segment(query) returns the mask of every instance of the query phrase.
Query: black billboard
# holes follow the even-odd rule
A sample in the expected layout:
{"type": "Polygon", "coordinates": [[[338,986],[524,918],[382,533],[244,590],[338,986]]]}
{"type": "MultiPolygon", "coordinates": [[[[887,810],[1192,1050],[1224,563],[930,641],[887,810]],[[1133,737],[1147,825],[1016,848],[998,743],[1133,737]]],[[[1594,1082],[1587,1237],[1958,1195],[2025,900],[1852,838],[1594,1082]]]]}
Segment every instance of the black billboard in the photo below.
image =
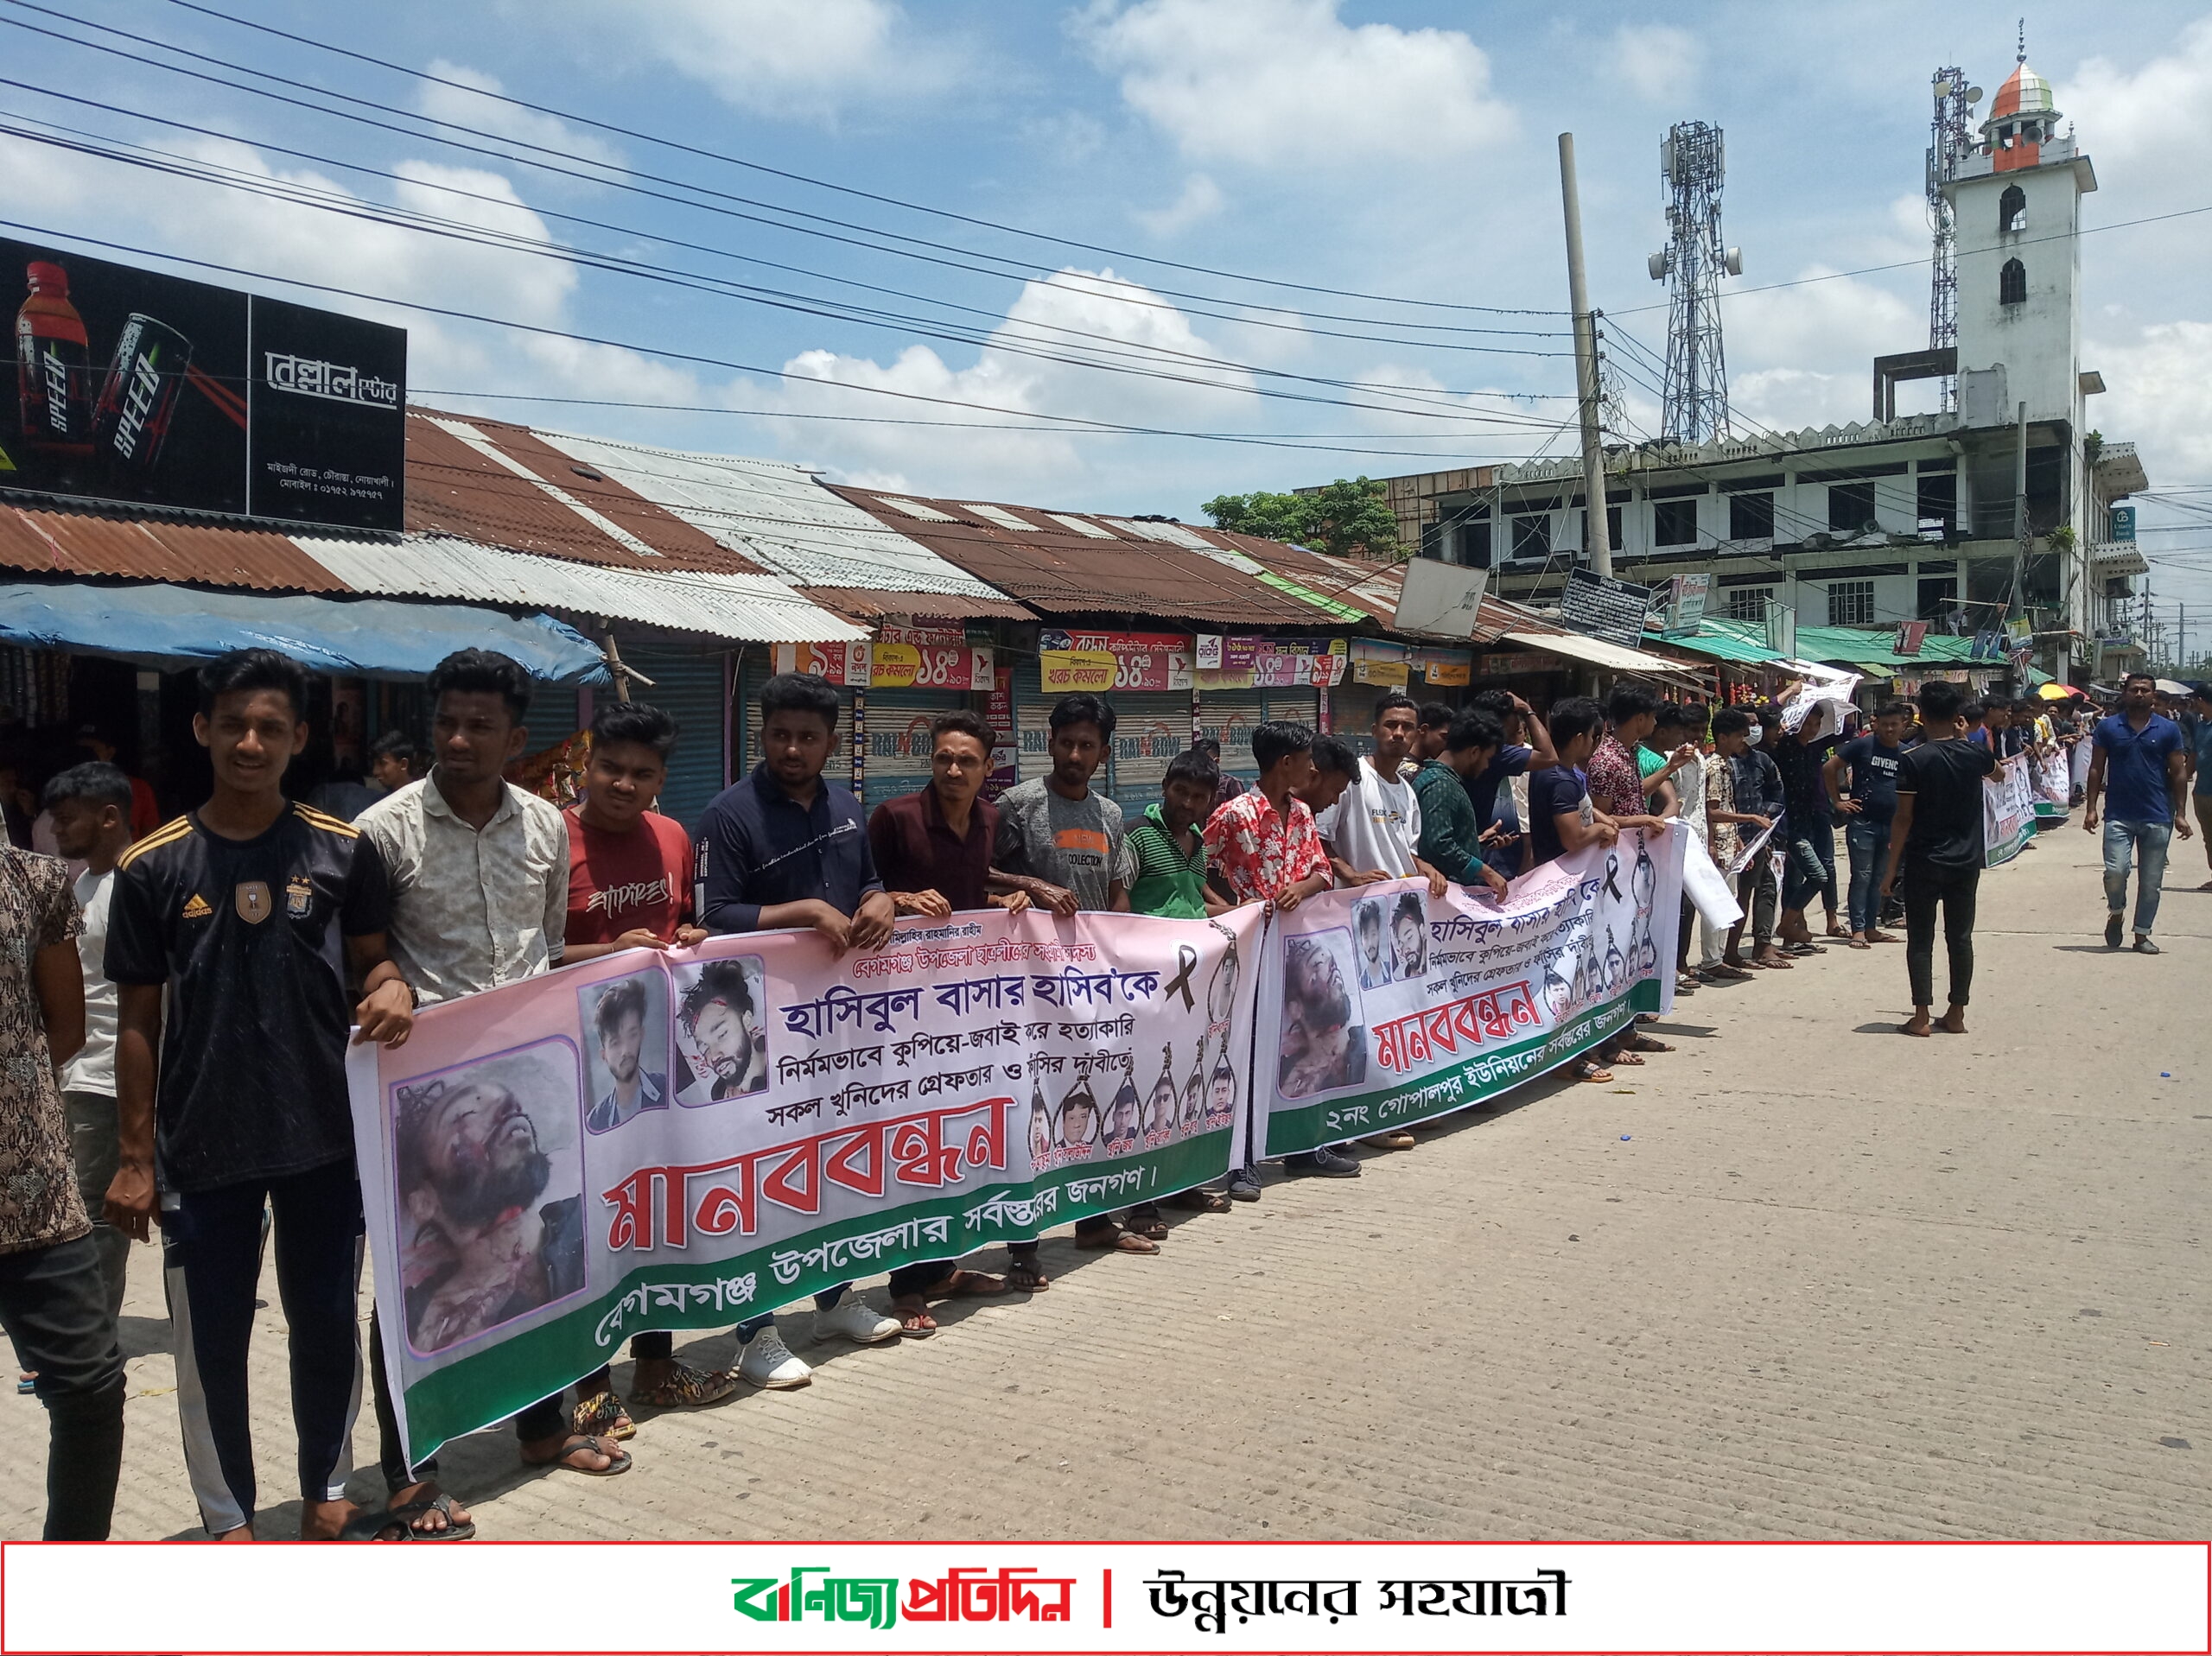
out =
{"type": "Polygon", "coordinates": [[[121,503],[310,525],[398,532],[404,525],[405,330],[0,237],[0,293],[22,293],[16,320],[15,385],[0,409],[0,487],[79,501],[121,503]]]}

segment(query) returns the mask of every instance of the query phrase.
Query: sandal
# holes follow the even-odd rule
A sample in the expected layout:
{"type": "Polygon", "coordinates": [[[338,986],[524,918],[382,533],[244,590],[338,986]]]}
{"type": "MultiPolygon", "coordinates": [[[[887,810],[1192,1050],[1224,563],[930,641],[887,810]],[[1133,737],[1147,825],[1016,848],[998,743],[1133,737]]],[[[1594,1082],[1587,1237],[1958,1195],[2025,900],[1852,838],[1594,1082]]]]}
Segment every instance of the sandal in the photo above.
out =
{"type": "Polygon", "coordinates": [[[705,1371],[679,1361],[673,1363],[669,1378],[649,1390],[632,1388],[632,1401],[639,1405],[661,1410],[698,1407],[715,1403],[732,1394],[737,1389],[738,1379],[726,1371],[705,1371]]]}
{"type": "Polygon", "coordinates": [[[1747,980],[1753,975],[1751,972],[1741,967],[1722,963],[1704,969],[1704,976],[1709,980],[1747,980]]]}
{"type": "Polygon", "coordinates": [[[1010,1258],[1006,1279],[1012,1291],[1031,1293],[1046,1291],[1050,1287],[1050,1281],[1033,1256],[1032,1258],[1010,1258]]]}
{"type": "Polygon", "coordinates": [[[1574,1061],[1573,1068],[1576,1078],[1584,1082],[1599,1083],[1611,1082],[1615,1078],[1611,1071],[1592,1060],[1585,1058],[1574,1061]]]}
{"type": "Polygon", "coordinates": [[[1135,1209],[1130,1210],[1122,1226],[1123,1233],[1156,1240],[1166,1240],[1171,1234],[1170,1228],[1154,1209],[1150,1212],[1141,1213],[1135,1209]]]}
{"type": "Polygon", "coordinates": [[[1074,1240],[1077,1247],[1089,1251],[1117,1251],[1136,1254],[1157,1254],[1160,1251],[1157,1242],[1140,1234],[1116,1227],[1106,1227],[1088,1234],[1078,1234],[1074,1240]]]}
{"type": "Polygon", "coordinates": [[[599,1392],[577,1404],[570,1414],[570,1430],[573,1434],[584,1437],[604,1436],[620,1442],[634,1436],[636,1426],[614,1393],[609,1390],[599,1392]]]}
{"type": "Polygon", "coordinates": [[[1179,1193],[1167,1200],[1180,1208],[1204,1213],[1224,1213],[1229,1211],[1231,1204],[1229,1197],[1221,1192],[1200,1187],[1179,1193]]]}
{"type": "Polygon", "coordinates": [[[907,1294],[893,1298],[891,1306],[892,1314],[898,1319],[902,1336],[914,1338],[930,1337],[938,1330],[938,1325],[929,1311],[925,1298],[919,1294],[907,1294]]]}
{"type": "Polygon", "coordinates": [[[1675,1050],[1672,1045],[1640,1033],[1635,1033],[1623,1043],[1624,1051],[1670,1053],[1675,1050]]]}
{"type": "Polygon", "coordinates": [[[632,1457],[602,1435],[578,1434],[569,1435],[555,1455],[544,1460],[524,1459],[525,1465],[549,1469],[565,1470],[589,1477],[610,1477],[626,1473],[633,1464],[632,1457]],[[601,1469],[576,1464],[570,1457],[584,1453],[594,1453],[609,1457],[611,1464],[601,1469]]]}
{"type": "Polygon", "coordinates": [[[957,1298],[991,1297],[1008,1291],[1008,1279],[976,1271],[957,1268],[951,1275],[925,1290],[925,1298],[957,1298]]]}
{"type": "Polygon", "coordinates": [[[464,1541],[474,1539],[477,1530],[474,1521],[456,1521],[452,1497],[441,1493],[380,1512],[359,1513],[342,1527],[338,1539],[346,1541],[464,1541]],[[433,1530],[417,1528],[416,1520],[434,1511],[444,1516],[447,1527],[433,1530]]]}

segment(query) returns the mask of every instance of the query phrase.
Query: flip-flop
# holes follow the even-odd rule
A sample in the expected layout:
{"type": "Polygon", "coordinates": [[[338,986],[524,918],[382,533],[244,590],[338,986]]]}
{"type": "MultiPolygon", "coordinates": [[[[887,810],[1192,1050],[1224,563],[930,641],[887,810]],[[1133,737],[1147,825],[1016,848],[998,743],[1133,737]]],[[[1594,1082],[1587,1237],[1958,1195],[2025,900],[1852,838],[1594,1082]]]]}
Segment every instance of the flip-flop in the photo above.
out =
{"type": "Polygon", "coordinates": [[[1611,1070],[1592,1060],[1580,1059],[1575,1061],[1573,1068],[1577,1078],[1581,1082],[1597,1084],[1609,1083],[1615,1079],[1611,1070]]]}
{"type": "Polygon", "coordinates": [[[929,1311],[923,1295],[900,1296],[891,1303],[891,1312],[899,1321],[901,1336],[911,1338],[928,1338],[938,1331],[939,1326],[929,1311]]]}
{"type": "Polygon", "coordinates": [[[1224,1213],[1230,1210],[1230,1200],[1224,1193],[1199,1187],[1179,1193],[1166,1199],[1179,1208],[1204,1213],[1224,1213]]]}
{"type": "Polygon", "coordinates": [[[610,1390],[598,1393],[579,1403],[573,1408],[569,1423],[571,1433],[581,1436],[605,1436],[620,1442],[635,1436],[636,1426],[613,1393],[610,1390]]]}
{"type": "Polygon", "coordinates": [[[1007,1277],[1010,1291],[1031,1293],[1047,1291],[1051,1285],[1049,1278],[1033,1260],[1015,1259],[1009,1261],[1007,1277]]]}
{"type": "Polygon", "coordinates": [[[1670,1053],[1675,1050],[1672,1045],[1647,1036],[1639,1033],[1632,1036],[1625,1044],[1625,1051],[1670,1053]]]}
{"type": "Polygon", "coordinates": [[[544,1461],[526,1461],[525,1464],[534,1469],[564,1470],[583,1476],[600,1478],[616,1476],[627,1472],[634,1462],[627,1452],[618,1449],[603,1449],[593,1435],[570,1433],[555,1456],[544,1461]],[[611,1456],[610,1464],[603,1469],[593,1469],[573,1464],[569,1457],[579,1452],[588,1451],[611,1456]]]}
{"type": "Polygon", "coordinates": [[[925,1290],[927,1298],[959,1298],[989,1297],[1009,1291],[1009,1284],[1005,1278],[971,1270],[957,1269],[948,1278],[925,1290]]]}
{"type": "Polygon", "coordinates": [[[1160,1251],[1157,1242],[1141,1234],[1117,1228],[1078,1234],[1073,1239],[1077,1247],[1089,1251],[1118,1251],[1135,1254],[1157,1254],[1160,1251]]]}

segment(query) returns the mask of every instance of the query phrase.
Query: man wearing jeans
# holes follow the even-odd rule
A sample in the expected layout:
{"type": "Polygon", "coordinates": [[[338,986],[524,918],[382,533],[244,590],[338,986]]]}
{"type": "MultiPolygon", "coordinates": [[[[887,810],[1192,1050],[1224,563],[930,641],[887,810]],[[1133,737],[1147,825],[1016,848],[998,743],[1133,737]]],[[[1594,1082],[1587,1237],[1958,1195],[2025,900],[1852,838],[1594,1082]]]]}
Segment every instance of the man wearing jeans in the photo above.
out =
{"type": "Polygon", "coordinates": [[[1894,938],[1878,930],[1878,882],[1886,857],[1896,802],[1902,738],[1913,710],[1904,701],[1891,701],[1877,709],[1872,730],[1849,741],[1827,762],[1823,772],[1827,795],[1844,818],[1850,872],[1847,898],[1851,948],[1861,949],[1894,938]]]}
{"type": "Polygon", "coordinates": [[[2086,793],[2084,829],[2094,832],[2098,828],[2100,796],[2107,796],[2102,847],[2107,916],[2104,940],[2110,949],[2121,947],[2131,852],[2138,860],[2138,887],[2133,921],[2135,952],[2152,955],[2161,952],[2152,939],[2169,845],[2174,833],[2193,837],[2185,813],[2189,756],[2178,726],[2155,712],[2156,681],[2147,673],[2129,675],[2123,682],[2121,712],[2099,723],[2086,793]]]}

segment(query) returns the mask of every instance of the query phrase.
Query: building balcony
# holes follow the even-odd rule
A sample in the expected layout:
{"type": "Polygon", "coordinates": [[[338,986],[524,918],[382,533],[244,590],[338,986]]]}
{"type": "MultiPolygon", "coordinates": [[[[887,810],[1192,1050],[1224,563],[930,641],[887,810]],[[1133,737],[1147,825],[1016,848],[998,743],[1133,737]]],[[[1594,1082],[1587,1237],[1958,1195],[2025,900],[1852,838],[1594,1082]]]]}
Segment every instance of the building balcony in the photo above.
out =
{"type": "Polygon", "coordinates": [[[2094,466],[2098,488],[2106,498],[2117,498],[2147,489],[2147,479],[2133,442],[2106,442],[2099,447],[2094,466]]]}
{"type": "Polygon", "coordinates": [[[2093,579],[2148,574],[2150,568],[2143,554],[2132,542],[2093,543],[2086,549],[2093,579]]]}

